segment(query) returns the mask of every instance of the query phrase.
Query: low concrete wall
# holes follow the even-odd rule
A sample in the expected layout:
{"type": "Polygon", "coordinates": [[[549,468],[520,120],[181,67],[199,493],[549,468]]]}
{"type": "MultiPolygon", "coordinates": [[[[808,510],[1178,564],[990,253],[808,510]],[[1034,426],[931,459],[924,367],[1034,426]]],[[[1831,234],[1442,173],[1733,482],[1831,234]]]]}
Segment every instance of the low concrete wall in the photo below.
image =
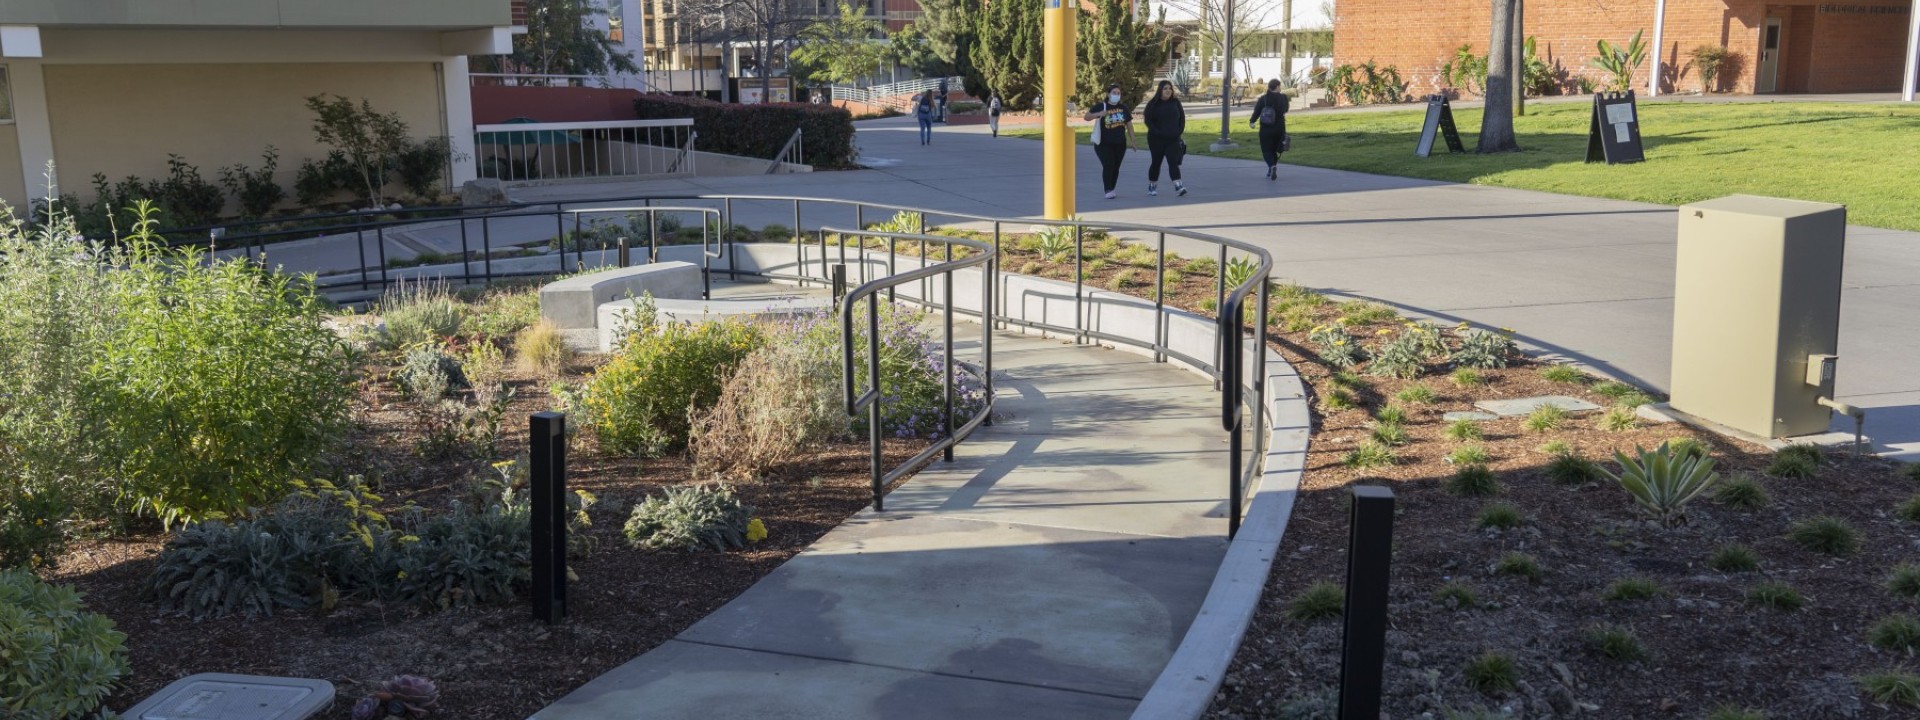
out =
{"type": "Polygon", "coordinates": [[[600,306],[623,297],[650,294],[658,298],[681,299],[698,299],[703,293],[702,271],[698,266],[683,262],[662,262],[644,265],[612,269],[556,281],[543,286],[540,291],[541,316],[561,329],[596,328],[600,306]]]}

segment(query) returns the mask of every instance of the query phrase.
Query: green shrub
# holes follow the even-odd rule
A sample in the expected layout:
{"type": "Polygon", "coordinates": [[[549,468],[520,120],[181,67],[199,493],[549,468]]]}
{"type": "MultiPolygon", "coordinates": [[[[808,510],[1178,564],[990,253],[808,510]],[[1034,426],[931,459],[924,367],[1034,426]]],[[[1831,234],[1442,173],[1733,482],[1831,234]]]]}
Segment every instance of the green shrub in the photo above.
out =
{"type": "Polygon", "coordinates": [[[1483,497],[1500,493],[1500,484],[1494,474],[1484,465],[1476,465],[1459,466],[1447,482],[1446,489],[1450,493],[1465,497],[1483,497]]]}
{"type": "Polygon", "coordinates": [[[1408,418],[1406,411],[1398,405],[1388,404],[1375,413],[1375,420],[1383,424],[1391,424],[1396,425],[1403,424],[1408,418]]]}
{"type": "Polygon", "coordinates": [[[1616,381],[1608,380],[1597,383],[1590,388],[1591,392],[1617,402],[1637,394],[1641,394],[1640,390],[1630,385],[1616,381]]]}
{"type": "Polygon", "coordinates": [[[1808,550],[1834,556],[1850,555],[1859,549],[1861,541],[1858,532],[1845,521],[1836,517],[1823,515],[1796,524],[1790,531],[1790,537],[1795,543],[1808,550]]]}
{"type": "Polygon", "coordinates": [[[1585,374],[1570,366],[1562,365],[1550,365],[1540,370],[1539,374],[1542,378],[1551,382],[1566,384],[1584,384],[1587,378],[1585,374]]]}
{"type": "Polygon", "coordinates": [[[843,108],[808,104],[725,104],[704,99],[658,94],[642,94],[635,102],[636,117],[643,120],[692,118],[700,133],[702,150],[754,158],[774,158],[797,128],[803,133],[806,149],[805,163],[816,167],[845,168],[855,165],[857,155],[851,114],[843,108]]]}
{"type": "Polygon", "coordinates": [[[1353,409],[1357,406],[1357,401],[1351,392],[1343,388],[1336,387],[1321,397],[1321,406],[1323,410],[1330,413],[1353,409]]]}
{"type": "Polygon", "coordinates": [[[274,179],[278,164],[278,156],[274,147],[269,145],[262,154],[262,166],[255,171],[240,163],[220,170],[220,182],[241,206],[243,218],[251,219],[265,218],[285,197],[285,192],[274,179]]]}
{"type": "Polygon", "coordinates": [[[1357,448],[1346,455],[1343,462],[1348,468],[1365,469],[1392,466],[1397,460],[1397,456],[1391,447],[1372,440],[1363,443],[1357,448]]]}
{"type": "Polygon", "coordinates": [[[752,326],[735,320],[694,324],[667,324],[658,332],[633,334],[623,348],[588,378],[583,396],[600,444],[611,451],[656,456],[685,445],[688,437],[690,414],[713,406],[734,368],[763,342],[762,333],[752,326]]]}
{"type": "Polygon", "coordinates": [[[1805,606],[1805,600],[1795,588],[1787,584],[1775,582],[1763,582],[1753,587],[1746,595],[1746,601],[1748,605],[1786,612],[1793,612],[1805,606]]]}
{"type": "Polygon", "coordinates": [[[1910,654],[1920,650],[1920,620],[1911,615],[1895,614],[1884,618],[1873,626],[1869,633],[1869,641],[1874,646],[1887,651],[1910,654]]]}
{"type": "Polygon", "coordinates": [[[1670,527],[1684,519],[1685,506],[1716,483],[1720,477],[1713,471],[1713,459],[1678,455],[1665,443],[1652,451],[1637,447],[1637,457],[1629,457],[1616,449],[1614,458],[1620,467],[1620,474],[1615,474],[1602,468],[1601,472],[1621,486],[1637,505],[1670,527]]]}
{"type": "Polygon", "coordinates": [[[1555,439],[1542,444],[1539,448],[1539,451],[1546,454],[1557,456],[1568,456],[1577,454],[1572,445],[1563,439],[1555,439]]]}
{"type": "Polygon", "coordinates": [[[1484,465],[1490,461],[1490,455],[1485,448],[1477,445],[1466,445],[1454,449],[1445,457],[1448,462],[1457,466],[1484,465]]]}
{"type": "Polygon", "coordinates": [[[1567,410],[1556,405],[1542,405],[1530,413],[1524,420],[1524,426],[1527,430],[1538,433],[1552,431],[1560,429],[1565,425],[1570,416],[1567,410]]]}
{"type": "Polygon", "coordinates": [[[1358,342],[1340,325],[1322,325],[1310,331],[1308,341],[1316,347],[1321,360],[1331,367],[1344,370],[1353,367],[1362,358],[1362,350],[1358,342]]]}
{"type": "Polygon", "coordinates": [[[461,328],[477,337],[490,338],[510,338],[541,320],[539,294],[534,289],[489,292],[481,296],[478,303],[465,312],[461,328]]]}
{"type": "Polygon", "coordinates": [[[1107,284],[1107,288],[1115,292],[1122,292],[1140,284],[1136,278],[1134,269],[1123,269],[1112,275],[1107,284]]]}
{"type": "Polygon", "coordinates": [[[1916,495],[1909,498],[1896,508],[1896,516],[1905,521],[1920,523],[1920,495],[1916,495]]]}
{"type": "Polygon", "coordinates": [[[423,198],[432,198],[438,195],[441,188],[440,184],[452,154],[451,142],[445,136],[408,142],[394,156],[394,173],[402,187],[415,196],[423,198]]]}
{"type": "MultiPolygon", "coordinates": [[[[1278,324],[1284,332],[1295,333],[1306,332],[1318,322],[1318,314],[1315,308],[1307,306],[1292,306],[1279,311],[1278,324]]],[[[1173,275],[1169,274],[1169,279],[1173,275]]]]}
{"type": "Polygon", "coordinates": [[[1458,441],[1475,441],[1484,439],[1484,432],[1477,421],[1465,418],[1449,422],[1443,433],[1449,438],[1458,441]]]}
{"type": "Polygon", "coordinates": [[[1509,656],[1491,651],[1487,651],[1467,664],[1463,670],[1463,674],[1468,687],[1487,695],[1497,695],[1514,690],[1517,686],[1517,671],[1515,661],[1509,656]]]}
{"type": "Polygon", "coordinates": [[[1920,601],[1920,565],[1909,563],[1902,563],[1891,571],[1885,584],[1888,590],[1896,596],[1904,600],[1920,601]]]}
{"type": "Polygon", "coordinates": [[[26,719],[90,717],[123,677],[129,674],[124,634],[114,629],[114,623],[107,616],[85,610],[79,593],[70,588],[46,584],[29,572],[21,570],[0,570],[0,659],[0,709],[8,716],[26,719]]]}
{"type": "Polygon", "coordinates": [[[1485,377],[1479,371],[1472,368],[1458,368],[1450,376],[1451,382],[1456,386],[1462,388],[1472,388],[1484,386],[1487,382],[1485,377]]]}
{"type": "Polygon", "coordinates": [[[709,549],[720,551],[742,548],[765,537],[764,526],[753,516],[754,508],[740,500],[727,485],[717,483],[664,488],[661,494],[651,496],[634,506],[623,532],[632,546],[641,548],[690,550],[709,549]]]}
{"type": "Polygon", "coordinates": [[[1461,335],[1461,346],[1448,358],[1453,364],[1467,368],[1490,369],[1503,368],[1508,365],[1510,357],[1518,351],[1509,334],[1480,330],[1470,330],[1461,335]]]}
{"type": "MultiPolygon", "coordinates": [[[[323,302],[306,287],[241,259],[207,263],[198,252],[163,248],[144,224],[111,248],[86,241],[61,217],[30,235],[14,224],[0,225],[0,398],[33,398],[33,403],[0,403],[0,515],[8,523],[25,510],[63,501],[86,518],[145,513],[170,524],[237,511],[279,498],[286,478],[306,469],[330,448],[344,426],[351,393],[349,348],[323,323],[323,302]]],[[[0,537],[13,538],[39,534],[0,528],[0,537]]],[[[65,515],[26,519],[53,525],[65,515]]],[[[9,548],[0,556],[32,556],[9,548]]]]}
{"type": "Polygon", "coordinates": [[[1712,457],[1711,448],[1704,442],[1696,438],[1688,437],[1675,437],[1667,440],[1665,444],[1669,446],[1675,454],[1684,457],[1692,457],[1705,458],[1712,457]]]}
{"type": "Polygon", "coordinates": [[[1652,579],[1635,577],[1619,579],[1610,584],[1603,595],[1604,599],[1615,602],[1627,602],[1653,599],[1662,595],[1664,591],[1658,583],[1652,579]]]}
{"type": "Polygon", "coordinates": [[[1564,454],[1556,453],[1546,466],[1546,475],[1554,482],[1565,485],[1577,485],[1595,481],[1606,475],[1604,471],[1597,463],[1569,452],[1564,454]]]}
{"type": "Polygon", "coordinates": [[[1601,624],[1588,627],[1583,634],[1586,644],[1596,652],[1609,659],[1621,662],[1637,662],[1647,658],[1648,654],[1636,635],[1628,628],[1616,625],[1601,624]]]}
{"type": "Polygon", "coordinates": [[[1770,496],[1762,485],[1752,477],[1743,473],[1720,484],[1714,495],[1715,500],[1729,507],[1746,510],[1751,510],[1764,507],[1771,502],[1770,496]]]}
{"type": "Polygon", "coordinates": [[[1543,577],[1543,571],[1536,559],[1529,555],[1517,552],[1512,552],[1502,557],[1495,567],[1495,574],[1504,576],[1521,577],[1535,583],[1540,582],[1543,577]]]}
{"type": "Polygon", "coordinates": [[[379,346],[390,351],[426,344],[437,345],[460,334],[465,314],[464,306],[452,297],[444,282],[424,280],[415,282],[400,281],[382,297],[380,315],[386,326],[379,340],[379,346]]]}
{"type": "Polygon", "coordinates": [[[1244,257],[1231,258],[1225,267],[1224,278],[1226,286],[1230,292],[1251,280],[1254,274],[1258,269],[1258,262],[1252,258],[1244,257]]]}
{"type": "Polygon", "coordinates": [[[1756,552],[1746,546],[1738,544],[1727,544],[1716,548],[1707,563],[1710,568],[1726,573],[1751,572],[1758,569],[1760,558],[1756,552]]]}
{"type": "Polygon", "coordinates": [[[1396,423],[1378,423],[1370,434],[1373,441],[1385,446],[1401,446],[1406,444],[1410,441],[1410,437],[1404,426],[1396,423]]]}
{"type": "Polygon", "coordinates": [[[1916,481],[1920,481],[1920,462],[1903,463],[1900,472],[1908,479],[1916,481]]]}
{"type": "Polygon", "coordinates": [[[1400,334],[1372,349],[1372,360],[1366,369],[1367,373],[1374,376],[1410,379],[1418,377],[1424,368],[1424,355],[1418,333],[1407,331],[1400,334]]]}
{"type": "Polygon", "coordinates": [[[1895,705],[1911,708],[1920,708],[1920,677],[1903,671],[1889,670],[1862,676],[1859,680],[1864,692],[1876,702],[1886,705],[1895,705]]]}
{"type": "Polygon", "coordinates": [[[1823,459],[1823,453],[1817,446],[1802,444],[1794,444],[1778,450],[1773,461],[1766,473],[1777,477],[1791,479],[1812,479],[1817,476],[1823,459]]]}
{"type": "Polygon", "coordinates": [[[823,315],[776,329],[770,342],[746,357],[711,408],[697,415],[691,431],[689,448],[697,478],[718,476],[749,480],[759,480],[771,470],[830,440],[848,436],[852,428],[841,395],[843,389],[839,363],[833,361],[840,348],[838,328],[823,315]]]}
{"type": "Polygon", "coordinates": [[[1331,374],[1330,379],[1333,384],[1339,387],[1355,390],[1363,390],[1371,386],[1368,380],[1350,370],[1342,370],[1331,374]]]}
{"type": "Polygon", "coordinates": [[[1476,519],[1476,527],[1483,529],[1509,529],[1519,527],[1525,523],[1525,518],[1519,510],[1511,504],[1496,502],[1484,507],[1476,519]]]}
{"type": "Polygon", "coordinates": [[[1636,413],[1632,408],[1624,407],[1614,407],[1604,411],[1597,424],[1600,429],[1611,432],[1622,432],[1639,428],[1639,419],[1636,413]]]}
{"type": "Polygon", "coordinates": [[[1760,711],[1752,710],[1729,704],[1719,706],[1707,716],[1705,720],[1768,720],[1767,716],[1760,711]]]}
{"type": "Polygon", "coordinates": [[[1399,319],[1399,314],[1390,307],[1377,302],[1357,300],[1339,303],[1337,309],[1344,324],[1353,325],[1364,325],[1391,322],[1399,319]]]}
{"type": "Polygon", "coordinates": [[[524,372],[544,377],[556,377],[564,373],[574,360],[575,352],[567,342],[561,330],[550,321],[542,319],[522,329],[515,335],[513,347],[515,367],[524,372]]]}
{"type": "Polygon", "coordinates": [[[1422,405],[1434,403],[1437,398],[1436,392],[1430,387],[1424,384],[1416,384],[1403,389],[1395,395],[1396,400],[1402,403],[1410,405],[1422,405]]]}
{"type": "Polygon", "coordinates": [[[1326,581],[1314,582],[1289,602],[1288,615],[1291,619],[1303,622],[1338,617],[1343,613],[1345,596],[1344,590],[1337,584],[1326,581]]]}
{"type": "Polygon", "coordinates": [[[1458,610],[1472,609],[1482,604],[1472,586],[1456,581],[1451,581],[1446,583],[1435,593],[1434,600],[1451,609],[1458,610]]]}

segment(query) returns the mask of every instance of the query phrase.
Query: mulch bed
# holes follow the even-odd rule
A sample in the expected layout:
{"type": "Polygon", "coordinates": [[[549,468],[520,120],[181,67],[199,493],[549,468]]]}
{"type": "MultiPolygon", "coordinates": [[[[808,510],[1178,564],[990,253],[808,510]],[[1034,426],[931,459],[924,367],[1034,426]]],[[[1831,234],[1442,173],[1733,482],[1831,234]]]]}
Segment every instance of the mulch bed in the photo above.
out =
{"type": "MultiPolygon", "coordinates": [[[[756,507],[770,537],[742,551],[686,553],[629,549],[620,530],[633,503],[665,486],[689,483],[692,470],[682,456],[650,460],[599,453],[587,442],[569,452],[569,487],[589,490],[600,499],[591,512],[597,550],[569,564],[579,578],[569,586],[569,618],[553,628],[532,620],[530,603],[433,613],[375,602],[345,601],[332,612],[282,612],[270,617],[193,621],[161,612],[139,596],[166,538],[158,533],[74,545],[49,579],[84,591],[88,608],[108,615],[126,635],[133,674],[106,706],[125,709],[180,677],[208,671],[327,679],[335,685],[340,697],[321,718],[347,718],[353,701],[393,674],[418,674],[434,680],[442,691],[437,718],[524,718],[597,676],[657,646],[732,599],[871,501],[867,448],[863,441],[836,445],[781,468],[791,480],[735,484],[743,499],[756,507]]],[[[390,507],[409,501],[438,508],[463,493],[469,479],[492,472],[479,460],[429,462],[413,455],[414,432],[397,389],[384,380],[368,384],[355,415],[360,424],[348,465],[365,471],[390,507]]],[[[550,407],[546,380],[521,376],[500,451],[509,458],[526,447],[523,417],[550,407]]],[[[890,440],[885,448],[889,464],[903,462],[925,444],[890,440]]]]}

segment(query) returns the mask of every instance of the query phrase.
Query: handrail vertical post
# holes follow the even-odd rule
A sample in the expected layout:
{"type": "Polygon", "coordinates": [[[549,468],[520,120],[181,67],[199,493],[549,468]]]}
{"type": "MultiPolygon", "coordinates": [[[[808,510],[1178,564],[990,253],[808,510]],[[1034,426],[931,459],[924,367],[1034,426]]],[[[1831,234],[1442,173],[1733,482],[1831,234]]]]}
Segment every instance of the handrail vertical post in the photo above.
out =
{"type": "Polygon", "coordinates": [[[362,292],[370,289],[370,275],[366,257],[363,227],[357,227],[355,231],[356,239],[356,246],[359,256],[360,272],[362,280],[361,285],[362,292]]]}
{"type": "MultiPolygon", "coordinates": [[[[930,305],[932,300],[929,290],[930,278],[923,278],[920,282],[920,289],[919,298],[923,307],[930,305]]],[[[928,266],[927,243],[923,236],[918,242],[920,267],[928,266]]],[[[924,235],[926,230],[926,221],[925,212],[917,213],[916,234],[924,235]]]]}
{"type": "Polygon", "coordinates": [[[1255,394],[1253,413],[1253,427],[1255,435],[1255,455],[1262,458],[1268,448],[1267,433],[1263,431],[1267,424],[1266,415],[1268,409],[1266,404],[1268,375],[1266,371],[1267,363],[1268,313],[1270,309],[1269,274],[1263,274],[1260,278],[1257,325],[1255,332],[1256,344],[1253,379],[1255,394]]]}
{"type": "Polygon", "coordinates": [[[877,294],[869,297],[868,330],[868,361],[869,381],[875,396],[869,405],[869,425],[873,505],[876,512],[884,511],[882,424],[882,406],[884,395],[882,387],[879,350],[880,341],[879,326],[879,299],[877,294]]]}
{"type": "MultiPolygon", "coordinates": [[[[1001,232],[999,220],[994,222],[994,256],[981,267],[982,289],[982,306],[981,338],[983,350],[983,374],[984,397],[990,409],[993,394],[993,334],[997,320],[996,293],[1001,232]]],[[[992,415],[989,411],[983,425],[992,426],[992,415]]]]}
{"type": "Polygon", "coordinates": [[[1155,362],[1165,363],[1167,357],[1164,351],[1167,343],[1166,332],[1168,322],[1165,312],[1165,301],[1166,287],[1165,282],[1166,260],[1166,233],[1163,231],[1158,234],[1158,244],[1156,265],[1154,297],[1155,301],[1155,343],[1154,354],[1155,362]]]}
{"type": "MultiPolygon", "coordinates": [[[[1227,262],[1227,246],[1222,244],[1219,251],[1217,264],[1215,268],[1216,280],[1216,297],[1215,308],[1216,318],[1223,318],[1226,310],[1223,306],[1225,302],[1225,270],[1227,262]]],[[[1224,346],[1220,343],[1216,343],[1215,354],[1215,367],[1216,371],[1215,386],[1215,391],[1222,390],[1221,371],[1226,361],[1224,357],[1224,346]]]]}
{"type": "Polygon", "coordinates": [[[388,262],[384,238],[384,224],[376,227],[376,247],[378,254],[383,291],[390,287],[390,281],[388,272],[388,262]]]}
{"type": "MultiPolygon", "coordinates": [[[[945,439],[946,447],[943,453],[944,462],[952,462],[954,455],[955,432],[954,409],[955,382],[954,365],[954,340],[953,331],[955,310],[953,300],[953,272],[950,268],[943,276],[945,316],[943,345],[944,353],[943,398],[945,439]]],[[[947,261],[951,261],[952,245],[947,244],[947,261]]]]}
{"type": "MultiPolygon", "coordinates": [[[[1000,291],[999,284],[999,265],[1003,234],[1001,221],[996,220],[993,224],[993,241],[994,257],[987,268],[983,268],[983,281],[988,287],[987,294],[990,299],[998,300],[1000,291]]],[[[1005,327],[1000,321],[997,313],[998,302],[983,304],[983,308],[992,305],[995,311],[992,315],[996,330],[1005,327]]]]}
{"type": "Polygon", "coordinates": [[[491,217],[482,217],[483,237],[483,266],[487,284],[491,285],[493,278],[491,265],[492,255],[491,251],[490,228],[491,217]]]}
{"type": "Polygon", "coordinates": [[[1074,277],[1075,295],[1074,300],[1075,316],[1076,344],[1083,344],[1086,340],[1084,305],[1084,274],[1083,270],[1084,252],[1083,244],[1084,238],[1084,226],[1076,221],[1074,225],[1074,277]]]}
{"type": "Polygon", "coordinates": [[[468,232],[468,224],[464,215],[460,218],[461,242],[462,251],[461,256],[461,271],[463,281],[470,281],[472,276],[470,264],[471,260],[471,253],[468,232]]]}

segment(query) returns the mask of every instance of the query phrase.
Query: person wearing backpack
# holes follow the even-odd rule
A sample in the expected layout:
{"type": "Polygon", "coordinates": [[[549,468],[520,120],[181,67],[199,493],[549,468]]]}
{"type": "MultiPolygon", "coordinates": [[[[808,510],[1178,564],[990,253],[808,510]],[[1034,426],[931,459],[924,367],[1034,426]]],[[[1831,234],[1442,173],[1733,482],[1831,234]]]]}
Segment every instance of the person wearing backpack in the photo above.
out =
{"type": "Polygon", "coordinates": [[[1129,148],[1138,149],[1133,136],[1131,108],[1122,102],[1121,87],[1117,84],[1112,84],[1107,87],[1103,101],[1090,107],[1082,119],[1095,122],[1093,130],[1095,152],[1102,165],[1102,176],[1106,199],[1117,198],[1116,190],[1122,161],[1129,148]]]}
{"type": "Polygon", "coordinates": [[[1268,82],[1267,92],[1258,99],[1254,107],[1250,124],[1257,126],[1262,155],[1268,167],[1267,176],[1269,180],[1277,179],[1278,156],[1286,150],[1286,115],[1290,106],[1290,97],[1280,90],[1280,81],[1275,79],[1268,82]]]}
{"type": "Polygon", "coordinates": [[[1180,164],[1184,157],[1185,147],[1183,138],[1185,123],[1184,109],[1171,82],[1162,80],[1156,89],[1155,94],[1144,106],[1143,119],[1147,129],[1147,140],[1150,156],[1148,196],[1156,196],[1161,164],[1165,160],[1175,193],[1182,196],[1188,193],[1181,180],[1180,164]]]}
{"type": "Polygon", "coordinates": [[[990,129],[993,137],[997,137],[999,122],[1002,109],[1001,100],[996,93],[991,96],[988,105],[988,113],[990,129]]]}
{"type": "Polygon", "coordinates": [[[937,117],[939,122],[943,123],[947,123],[948,97],[948,80],[942,79],[938,84],[937,107],[937,117]]]}
{"type": "Polygon", "coordinates": [[[918,122],[921,146],[930,145],[932,132],[932,123],[934,111],[934,103],[931,92],[923,92],[914,99],[914,114],[918,122]]]}

